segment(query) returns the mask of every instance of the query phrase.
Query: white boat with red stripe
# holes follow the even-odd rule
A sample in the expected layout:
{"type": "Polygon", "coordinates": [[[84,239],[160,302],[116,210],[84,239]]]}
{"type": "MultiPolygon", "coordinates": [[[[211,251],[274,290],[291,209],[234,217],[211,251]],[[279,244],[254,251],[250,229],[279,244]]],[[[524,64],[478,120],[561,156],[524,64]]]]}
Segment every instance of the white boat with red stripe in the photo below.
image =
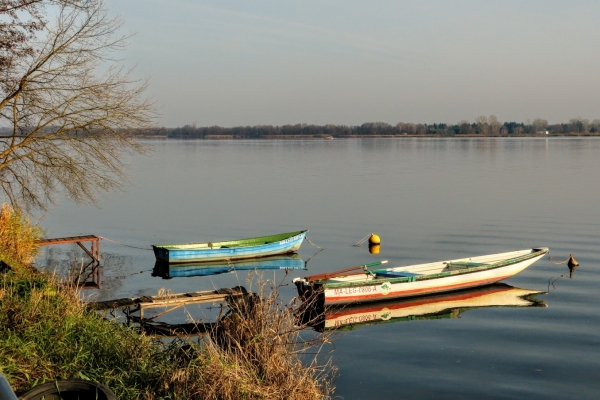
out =
{"type": "Polygon", "coordinates": [[[388,262],[382,261],[350,268],[334,272],[314,275],[303,278],[294,278],[299,294],[302,298],[323,301],[325,305],[377,301],[433,294],[487,285],[512,277],[542,258],[550,250],[544,247],[487,255],[408,266],[379,269],[373,268],[388,262]]]}

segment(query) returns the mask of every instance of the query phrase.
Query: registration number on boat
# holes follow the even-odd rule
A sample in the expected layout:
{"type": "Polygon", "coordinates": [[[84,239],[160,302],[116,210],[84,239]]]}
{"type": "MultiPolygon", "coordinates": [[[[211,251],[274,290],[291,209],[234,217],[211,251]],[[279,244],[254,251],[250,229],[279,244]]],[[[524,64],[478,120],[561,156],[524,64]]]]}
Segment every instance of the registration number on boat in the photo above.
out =
{"type": "Polygon", "coordinates": [[[334,324],[335,327],[340,327],[346,325],[360,323],[368,322],[376,320],[379,316],[375,313],[371,313],[365,315],[351,316],[341,320],[336,320],[334,324]]]}
{"type": "Polygon", "coordinates": [[[283,244],[285,244],[298,240],[298,239],[300,236],[301,235],[297,235],[290,238],[283,240],[278,243],[283,244]]]}
{"type": "Polygon", "coordinates": [[[378,285],[373,285],[371,286],[360,286],[352,287],[334,288],[334,294],[335,296],[346,295],[357,294],[372,293],[377,292],[378,285]]]}

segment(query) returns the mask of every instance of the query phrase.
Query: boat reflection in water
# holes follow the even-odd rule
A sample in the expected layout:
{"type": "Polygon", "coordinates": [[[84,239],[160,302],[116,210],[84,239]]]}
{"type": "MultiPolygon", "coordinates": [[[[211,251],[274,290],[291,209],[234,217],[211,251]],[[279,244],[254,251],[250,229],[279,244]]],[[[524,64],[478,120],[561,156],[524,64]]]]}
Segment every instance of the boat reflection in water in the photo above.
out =
{"type": "Polygon", "coordinates": [[[403,321],[451,318],[456,318],[462,313],[471,309],[489,307],[547,307],[546,303],[535,298],[535,295],[543,294],[547,292],[517,288],[505,284],[500,283],[482,287],[430,296],[409,298],[395,301],[341,306],[311,307],[305,310],[301,315],[301,322],[320,332],[337,329],[349,330],[368,325],[403,321]]]}
{"type": "Polygon", "coordinates": [[[171,264],[161,261],[156,262],[153,270],[152,275],[161,277],[164,279],[170,279],[176,277],[182,277],[203,276],[219,274],[245,270],[291,270],[306,269],[305,263],[297,253],[280,255],[245,260],[209,262],[184,264],[171,264]]]}

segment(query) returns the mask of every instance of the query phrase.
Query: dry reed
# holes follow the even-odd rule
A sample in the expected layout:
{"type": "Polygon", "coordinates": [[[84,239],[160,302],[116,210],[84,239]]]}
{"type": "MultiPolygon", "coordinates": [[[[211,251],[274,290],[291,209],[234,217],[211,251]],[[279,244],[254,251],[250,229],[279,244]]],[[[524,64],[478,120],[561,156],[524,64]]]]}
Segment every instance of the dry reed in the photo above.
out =
{"type": "Polygon", "coordinates": [[[257,294],[249,294],[243,298],[230,299],[228,312],[220,316],[208,335],[201,336],[197,342],[188,341],[177,344],[177,351],[172,354],[178,367],[165,371],[162,380],[174,392],[180,395],[186,393],[189,398],[208,399],[289,399],[296,400],[329,399],[334,392],[333,379],[337,370],[331,360],[323,350],[323,346],[330,342],[330,333],[322,334],[304,330],[305,326],[297,326],[297,303],[284,304],[280,298],[277,286],[260,278],[256,279],[259,289],[257,294]],[[305,333],[311,338],[304,340],[301,333],[305,333]]]}
{"type": "Polygon", "coordinates": [[[265,282],[260,278],[258,283],[259,289],[257,294],[252,294],[231,303],[229,312],[220,318],[211,335],[202,337],[204,348],[212,362],[204,369],[204,378],[215,382],[204,386],[208,390],[205,394],[206,398],[232,399],[241,398],[264,399],[314,399],[329,398],[334,389],[332,382],[336,370],[330,359],[320,362],[320,355],[323,345],[330,342],[329,334],[312,335],[311,340],[305,341],[301,335],[303,327],[297,325],[296,310],[295,304],[285,304],[281,301],[277,287],[273,283],[265,282]],[[313,356],[305,356],[307,351],[315,352],[313,356]]]}
{"type": "Polygon", "coordinates": [[[43,233],[42,229],[35,225],[31,225],[30,221],[20,211],[16,210],[8,204],[2,204],[0,211],[0,259],[9,265],[13,264],[20,265],[28,265],[32,263],[38,252],[38,243],[43,233]]]}

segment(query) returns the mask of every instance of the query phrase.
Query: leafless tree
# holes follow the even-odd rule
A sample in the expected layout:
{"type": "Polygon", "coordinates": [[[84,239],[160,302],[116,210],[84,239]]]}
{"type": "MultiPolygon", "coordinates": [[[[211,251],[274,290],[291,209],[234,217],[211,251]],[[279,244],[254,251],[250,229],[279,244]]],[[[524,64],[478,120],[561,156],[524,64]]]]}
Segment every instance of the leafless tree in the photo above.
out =
{"type": "Polygon", "coordinates": [[[475,123],[477,124],[478,132],[480,134],[487,135],[489,131],[489,126],[487,117],[482,115],[483,116],[480,116],[475,119],[475,123]]]}
{"type": "Polygon", "coordinates": [[[532,123],[533,131],[534,133],[538,133],[546,130],[548,126],[548,121],[544,119],[539,118],[535,118],[532,123]]]}
{"type": "Polygon", "coordinates": [[[502,125],[498,120],[497,116],[495,115],[490,115],[489,120],[490,133],[493,135],[497,135],[500,133],[500,129],[502,125]]]}
{"type": "Polygon", "coordinates": [[[45,22],[41,12],[42,4],[42,0],[0,0],[0,71],[3,71],[3,75],[9,70],[13,62],[27,55],[31,55],[33,51],[30,41],[35,37],[35,33],[44,28],[45,22]]]}
{"type": "Polygon", "coordinates": [[[585,119],[580,116],[576,117],[578,118],[571,118],[569,122],[569,127],[571,132],[578,133],[588,133],[591,127],[591,122],[587,119],[585,119]]]}
{"type": "MultiPolygon", "coordinates": [[[[48,15],[57,15],[55,23],[44,22],[42,26],[36,25],[34,33],[16,44],[26,52],[4,51],[9,67],[0,71],[2,86],[0,101],[0,159],[0,183],[3,193],[11,204],[19,208],[44,210],[56,200],[56,194],[62,191],[76,201],[96,203],[98,192],[120,188],[125,181],[123,157],[126,153],[144,152],[148,150],[136,140],[135,134],[152,126],[155,115],[153,102],[144,97],[147,81],[135,81],[115,56],[116,52],[125,48],[128,37],[117,33],[123,21],[108,16],[103,0],[38,1],[53,10],[48,15]]],[[[35,21],[44,21],[38,12],[35,21]]]]}
{"type": "Polygon", "coordinates": [[[590,131],[591,127],[591,123],[589,119],[583,119],[581,120],[582,124],[583,130],[584,133],[588,133],[590,131]]]}
{"type": "Polygon", "coordinates": [[[0,96],[4,95],[6,88],[7,78],[14,78],[14,74],[19,72],[19,68],[15,68],[24,58],[32,56],[35,52],[34,40],[39,32],[44,30],[47,24],[46,11],[49,6],[55,6],[59,4],[77,6],[85,2],[81,0],[0,0],[0,71],[2,71],[0,83],[0,96]]]}
{"type": "Polygon", "coordinates": [[[579,118],[571,118],[569,121],[569,129],[571,133],[578,133],[580,130],[580,123],[581,117],[577,117],[579,118]]]}
{"type": "Polygon", "coordinates": [[[416,128],[414,124],[410,123],[404,123],[400,122],[397,124],[397,128],[400,133],[413,134],[415,134],[416,130],[416,128]]]}

